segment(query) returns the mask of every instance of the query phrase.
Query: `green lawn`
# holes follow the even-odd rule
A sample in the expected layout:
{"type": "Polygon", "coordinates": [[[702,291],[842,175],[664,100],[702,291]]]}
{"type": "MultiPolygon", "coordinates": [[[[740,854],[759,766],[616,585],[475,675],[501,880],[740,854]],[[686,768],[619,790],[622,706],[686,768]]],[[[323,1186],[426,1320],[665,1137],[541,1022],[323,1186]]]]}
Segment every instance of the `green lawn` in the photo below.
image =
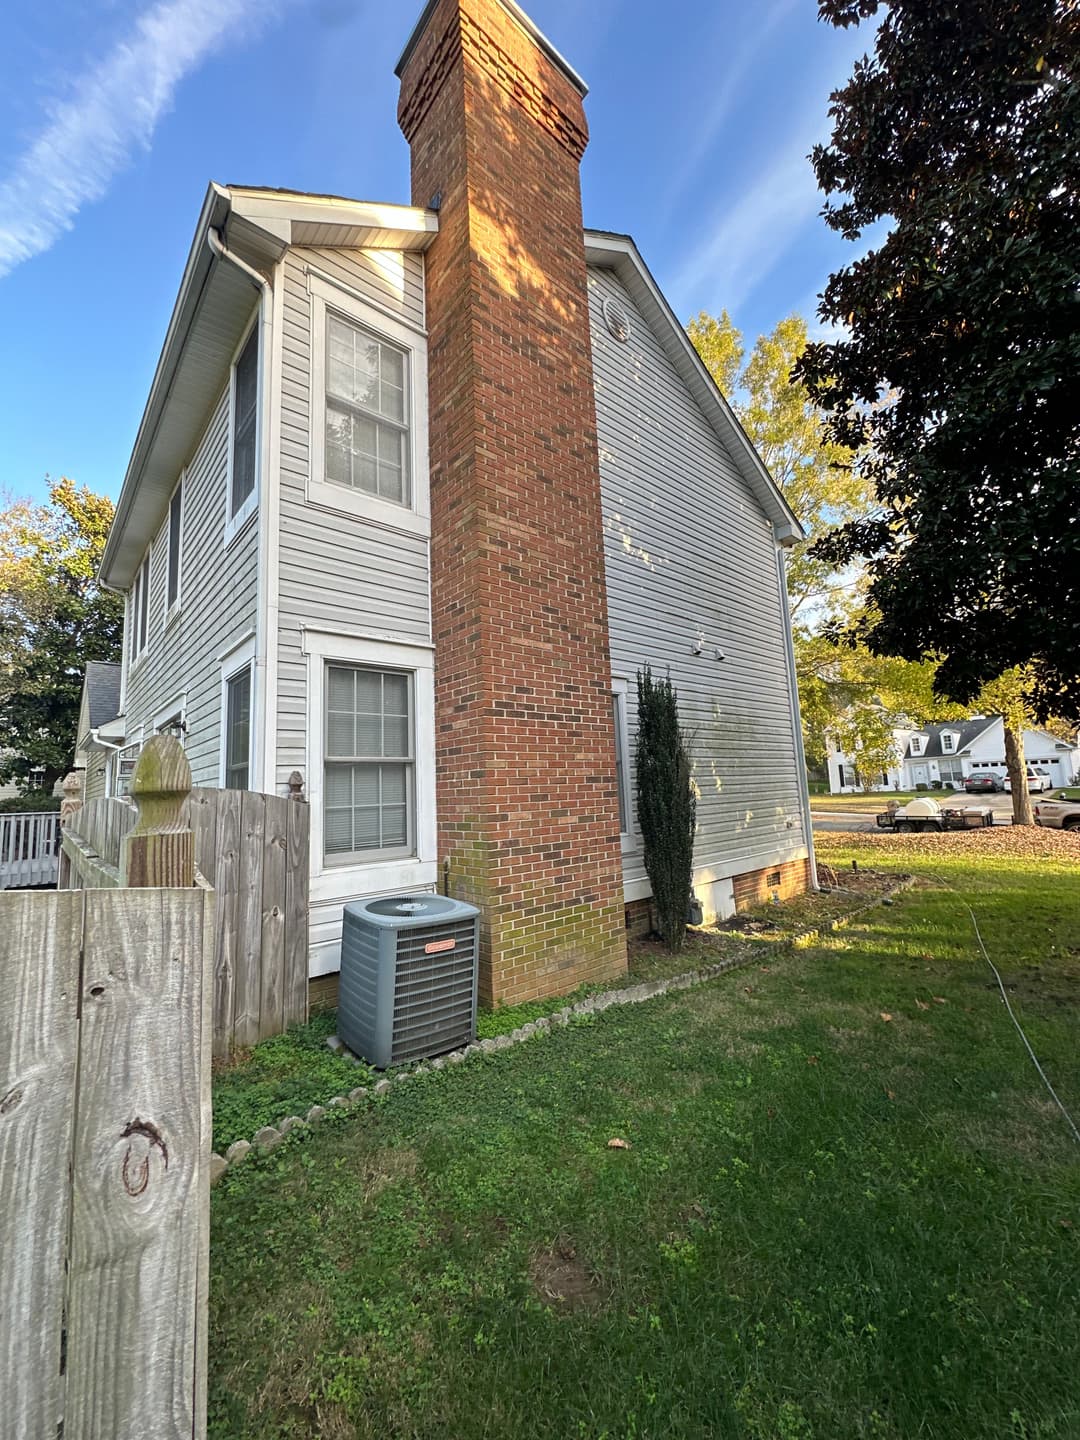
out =
{"type": "Polygon", "coordinates": [[[368,1111],[336,1114],[265,1159],[230,1172],[213,1194],[209,1433],[219,1440],[523,1437],[581,1440],[732,1436],[753,1440],[990,1440],[1080,1436],[1080,1151],[1039,1083],[973,945],[970,922],[942,879],[968,896],[1035,1048],[1064,1101],[1080,1113],[1080,879],[1071,851],[1055,859],[944,850],[861,848],[858,837],[826,836],[821,847],[829,863],[926,867],[935,877],[814,947],[793,954],[751,938],[756,963],[695,990],[604,1013],[515,1049],[407,1082],[368,1111]]]}

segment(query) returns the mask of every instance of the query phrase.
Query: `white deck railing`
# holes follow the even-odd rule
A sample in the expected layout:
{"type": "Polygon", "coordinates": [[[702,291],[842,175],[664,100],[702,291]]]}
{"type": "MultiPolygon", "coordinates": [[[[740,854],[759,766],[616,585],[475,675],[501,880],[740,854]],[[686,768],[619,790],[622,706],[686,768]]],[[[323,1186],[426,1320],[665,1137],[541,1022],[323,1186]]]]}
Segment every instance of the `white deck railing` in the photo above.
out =
{"type": "Polygon", "coordinates": [[[55,812],[19,812],[0,815],[0,889],[27,887],[56,884],[60,843],[60,815],[55,812]]]}

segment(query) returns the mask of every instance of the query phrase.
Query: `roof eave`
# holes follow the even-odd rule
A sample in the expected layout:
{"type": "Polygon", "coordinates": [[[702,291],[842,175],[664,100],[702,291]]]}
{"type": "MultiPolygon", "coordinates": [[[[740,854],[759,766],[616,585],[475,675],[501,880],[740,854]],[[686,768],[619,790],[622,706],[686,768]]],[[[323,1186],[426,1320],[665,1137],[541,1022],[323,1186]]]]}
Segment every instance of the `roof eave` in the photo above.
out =
{"type": "Polygon", "coordinates": [[[99,579],[106,588],[117,588],[114,573],[117,556],[137,487],[139,476],[167,399],[172,375],[175,371],[197,303],[198,293],[215,260],[204,238],[209,227],[219,228],[227,215],[229,206],[228,191],[211,181],[204,200],[174,307],[115,510],[113,521],[99,567],[99,579]]]}

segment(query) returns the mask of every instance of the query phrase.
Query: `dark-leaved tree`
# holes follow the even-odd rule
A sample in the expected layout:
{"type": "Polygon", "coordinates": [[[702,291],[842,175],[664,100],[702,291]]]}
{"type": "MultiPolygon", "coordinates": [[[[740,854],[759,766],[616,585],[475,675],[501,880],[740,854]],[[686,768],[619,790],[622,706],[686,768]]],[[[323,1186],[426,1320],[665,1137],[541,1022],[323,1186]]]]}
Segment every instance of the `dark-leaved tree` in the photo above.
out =
{"type": "Polygon", "coordinates": [[[669,679],[655,680],[648,665],[637,676],[638,722],[636,753],[637,811],[643,845],[644,861],[657,914],[659,931],[669,951],[681,951],[685,938],[693,869],[693,848],[696,825],[696,802],[689,760],[679,722],[677,694],[669,679]]]}
{"type": "Polygon", "coordinates": [[[829,438],[863,452],[876,493],[875,511],[819,542],[818,553],[839,566],[866,559],[870,601],[861,636],[875,653],[912,659],[939,655],[938,693],[965,705],[1002,672],[1024,665],[1035,712],[1080,718],[1080,57],[1080,8],[1071,0],[819,0],[819,16],[839,27],[880,15],[873,55],[858,62],[849,83],[832,97],[833,138],[812,155],[829,225],[852,241],[864,240],[880,224],[891,227],[880,244],[830,277],[818,313],[846,329],[846,338],[810,345],[795,370],[828,417],[829,438]]]}
{"type": "Polygon", "coordinates": [[[51,484],[48,503],[16,502],[0,513],[0,782],[16,781],[24,790],[36,779],[47,791],[72,763],[84,671],[88,660],[118,661],[123,627],[123,597],[104,591],[97,582],[97,571],[113,515],[113,502],[63,478],[51,484]]]}

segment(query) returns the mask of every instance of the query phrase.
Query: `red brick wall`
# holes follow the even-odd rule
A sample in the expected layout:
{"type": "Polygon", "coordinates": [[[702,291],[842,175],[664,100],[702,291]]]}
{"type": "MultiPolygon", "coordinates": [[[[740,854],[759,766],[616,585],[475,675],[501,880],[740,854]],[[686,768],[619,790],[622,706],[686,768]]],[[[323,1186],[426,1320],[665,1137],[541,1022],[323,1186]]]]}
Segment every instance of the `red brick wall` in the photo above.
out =
{"type": "Polygon", "coordinates": [[[755,904],[768,901],[774,893],[778,893],[781,900],[803,893],[810,888],[809,859],[801,859],[752,871],[732,878],[736,911],[741,911],[755,904]]]}
{"type": "Polygon", "coordinates": [[[481,995],[484,1001],[538,998],[619,973],[626,963],[599,478],[578,164],[588,139],[581,96],[495,0],[442,0],[402,72],[399,120],[412,149],[412,200],[424,206],[440,194],[440,231],[427,256],[432,492],[432,604],[436,651],[437,763],[440,859],[449,858],[451,891],[482,906],[481,995]]]}

